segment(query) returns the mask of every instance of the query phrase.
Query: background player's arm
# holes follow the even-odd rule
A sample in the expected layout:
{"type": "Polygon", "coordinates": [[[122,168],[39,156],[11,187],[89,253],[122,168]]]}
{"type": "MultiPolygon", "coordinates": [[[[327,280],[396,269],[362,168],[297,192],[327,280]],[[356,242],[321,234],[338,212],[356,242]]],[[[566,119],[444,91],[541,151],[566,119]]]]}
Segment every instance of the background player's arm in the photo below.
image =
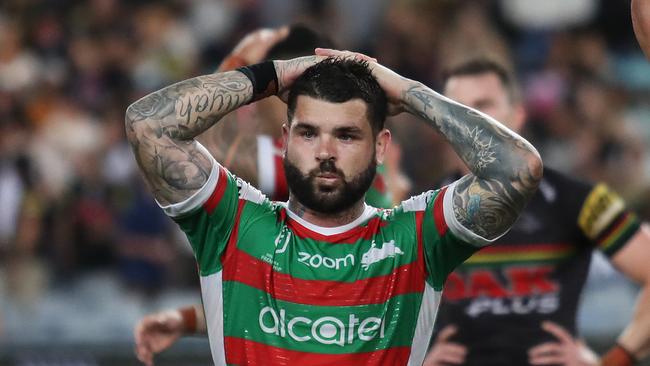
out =
{"type": "MultiPolygon", "coordinates": [[[[227,168],[234,174],[255,186],[258,185],[257,123],[251,116],[251,110],[240,109],[227,114],[223,119],[227,123],[220,123],[212,127],[196,138],[211,153],[213,157],[227,168]]],[[[222,62],[216,72],[232,71],[239,67],[255,64],[263,61],[266,55],[271,48],[286,37],[289,30],[288,26],[276,29],[264,28],[251,32],[242,39],[222,62]]]]}
{"type": "Polygon", "coordinates": [[[612,257],[612,261],[615,266],[633,280],[642,285],[642,287],[636,306],[633,318],[619,338],[618,341],[624,348],[632,353],[637,359],[641,359],[650,355],[650,265],[650,226],[643,223],[639,231],[612,257]]]}
{"type": "Polygon", "coordinates": [[[514,222],[535,191],[542,176],[542,162],[535,148],[524,139],[487,115],[450,100],[418,82],[410,82],[407,88],[403,91],[402,100],[407,111],[422,118],[443,135],[472,172],[459,180],[453,193],[453,207],[456,218],[466,228],[485,239],[492,240],[503,234],[514,222]]]}
{"type": "MultiPolygon", "coordinates": [[[[252,82],[238,70],[196,77],[177,83],[145,96],[128,107],[125,120],[127,137],[132,146],[137,161],[157,200],[163,205],[181,202],[197,191],[207,182],[212,164],[210,159],[195,139],[227,114],[254,98],[252,82]]],[[[289,85],[308,67],[318,62],[320,58],[313,55],[291,60],[273,62],[278,76],[278,88],[280,92],[286,91],[289,85]]]]}
{"type": "Polygon", "coordinates": [[[202,306],[199,303],[192,306],[149,314],[141,319],[136,325],[134,332],[134,336],[136,345],[135,349],[136,355],[140,361],[149,366],[153,364],[154,356],[172,346],[180,337],[194,334],[199,335],[203,335],[207,334],[207,327],[202,306]]]}
{"type": "Polygon", "coordinates": [[[640,45],[647,58],[650,60],[650,0],[632,0],[631,5],[632,21],[635,34],[640,45]]]}

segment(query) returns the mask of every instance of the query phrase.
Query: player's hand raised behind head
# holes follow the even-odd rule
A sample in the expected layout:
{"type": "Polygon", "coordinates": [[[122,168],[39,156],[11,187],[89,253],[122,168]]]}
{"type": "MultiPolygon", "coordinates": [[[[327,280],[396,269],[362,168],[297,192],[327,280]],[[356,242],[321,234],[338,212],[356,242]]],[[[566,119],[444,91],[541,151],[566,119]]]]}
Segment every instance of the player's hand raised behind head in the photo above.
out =
{"type": "Polygon", "coordinates": [[[367,62],[378,82],[387,95],[389,104],[388,109],[388,115],[395,115],[405,111],[402,98],[407,89],[415,82],[405,78],[386,67],[378,63],[376,59],[360,53],[348,51],[344,51],[321,48],[316,48],[316,54],[322,56],[352,58],[367,62]]]}

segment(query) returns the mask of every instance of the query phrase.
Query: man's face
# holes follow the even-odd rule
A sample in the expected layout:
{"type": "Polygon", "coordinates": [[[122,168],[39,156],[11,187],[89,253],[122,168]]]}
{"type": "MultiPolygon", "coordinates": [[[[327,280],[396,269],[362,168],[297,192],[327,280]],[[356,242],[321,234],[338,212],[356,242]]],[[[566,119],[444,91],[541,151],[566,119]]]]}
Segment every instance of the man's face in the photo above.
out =
{"type": "Polygon", "coordinates": [[[377,162],[382,160],[389,134],[385,129],[379,134],[378,141],[374,138],[373,133],[367,118],[367,105],[361,99],[355,99],[342,103],[333,103],[305,96],[298,96],[293,118],[289,126],[284,125],[283,134],[285,141],[285,153],[284,162],[287,181],[291,192],[301,204],[312,210],[323,213],[334,213],[343,211],[362,199],[373,181],[377,162]]]}
{"type": "Polygon", "coordinates": [[[445,95],[450,98],[460,103],[478,110],[492,117],[515,131],[519,132],[523,126],[525,116],[521,105],[513,103],[507,91],[502,82],[496,74],[491,72],[487,72],[483,74],[455,76],[449,78],[445,86],[445,95]]]}

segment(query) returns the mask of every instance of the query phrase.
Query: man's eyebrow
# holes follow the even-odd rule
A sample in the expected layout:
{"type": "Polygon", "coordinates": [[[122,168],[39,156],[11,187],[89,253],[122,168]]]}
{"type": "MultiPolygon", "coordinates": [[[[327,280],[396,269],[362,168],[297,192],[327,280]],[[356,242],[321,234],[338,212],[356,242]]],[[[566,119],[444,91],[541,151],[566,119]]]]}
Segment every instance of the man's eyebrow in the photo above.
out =
{"type": "Polygon", "coordinates": [[[354,126],[345,126],[343,127],[339,127],[335,128],[335,132],[340,133],[360,134],[363,132],[361,128],[354,126]]]}
{"type": "Polygon", "coordinates": [[[306,122],[300,121],[302,122],[297,122],[294,124],[294,128],[297,129],[306,129],[315,130],[319,128],[313,124],[306,122]]]}

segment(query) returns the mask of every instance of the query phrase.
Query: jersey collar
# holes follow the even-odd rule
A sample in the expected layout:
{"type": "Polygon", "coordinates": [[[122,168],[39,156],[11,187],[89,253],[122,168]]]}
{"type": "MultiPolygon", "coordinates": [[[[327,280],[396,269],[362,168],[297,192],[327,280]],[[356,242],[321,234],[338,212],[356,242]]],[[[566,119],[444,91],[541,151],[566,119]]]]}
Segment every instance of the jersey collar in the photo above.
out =
{"type": "Polygon", "coordinates": [[[288,206],[288,202],[282,203],[287,213],[290,218],[306,228],[319,234],[327,236],[340,234],[348,231],[358,226],[368,220],[376,213],[377,209],[364,203],[364,209],[361,215],[350,223],[341,226],[333,227],[324,227],[310,223],[291,211],[288,206]]]}

